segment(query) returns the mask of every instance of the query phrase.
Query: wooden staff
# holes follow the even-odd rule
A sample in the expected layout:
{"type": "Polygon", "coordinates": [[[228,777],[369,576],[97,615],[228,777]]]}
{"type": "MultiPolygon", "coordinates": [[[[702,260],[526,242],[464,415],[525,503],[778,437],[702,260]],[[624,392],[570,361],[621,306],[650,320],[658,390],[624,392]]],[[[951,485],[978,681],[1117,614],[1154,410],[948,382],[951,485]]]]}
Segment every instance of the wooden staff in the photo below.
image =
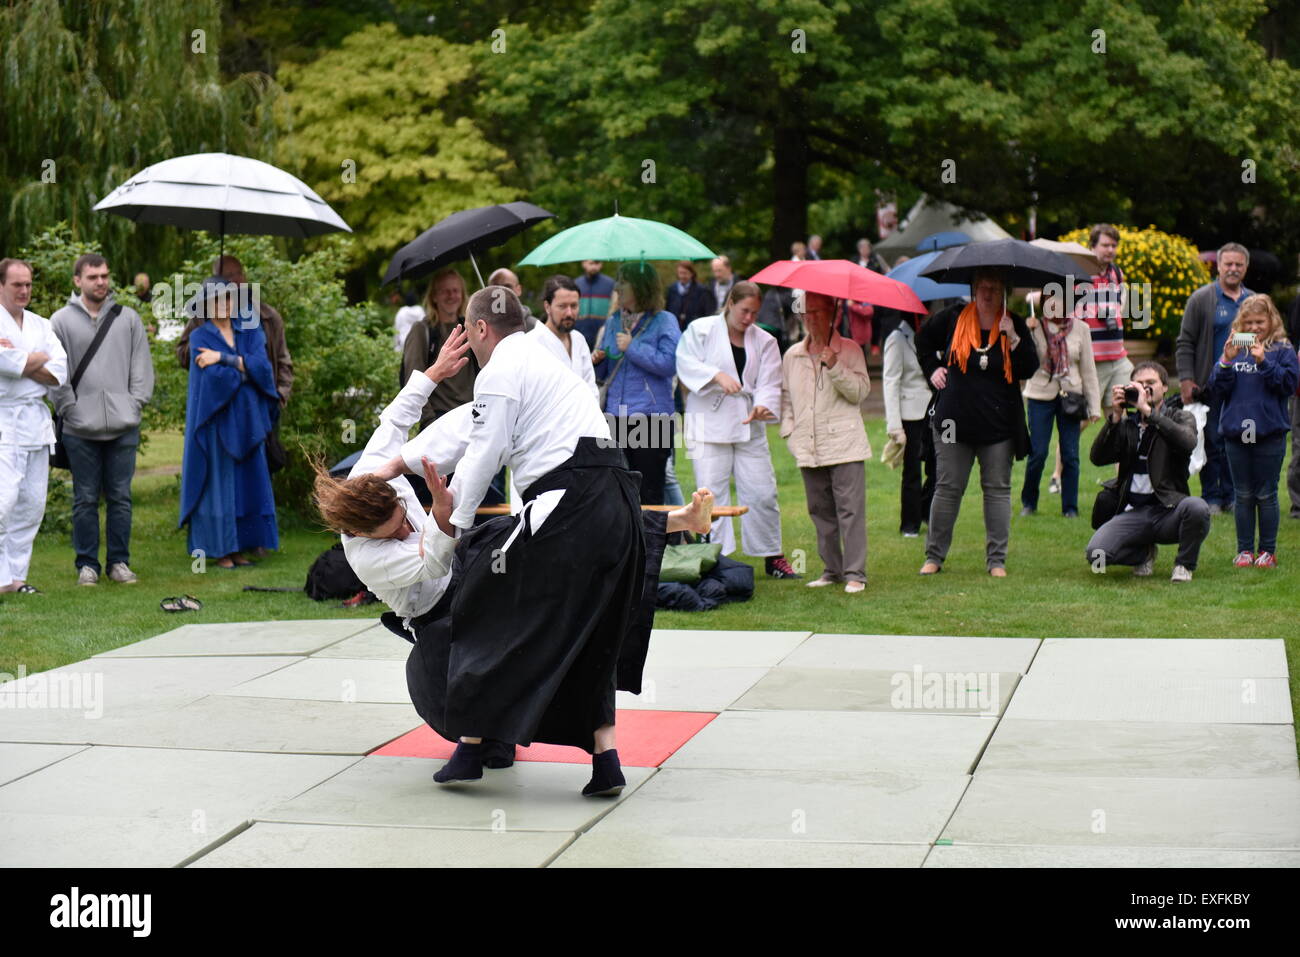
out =
{"type": "MultiPolygon", "coordinates": [[[[721,506],[715,505],[712,509],[712,517],[731,517],[746,514],[749,510],[747,506],[721,506]]],[[[476,514],[493,516],[510,514],[509,505],[495,505],[493,506],[481,506],[476,510],[476,514]]],[[[642,510],[665,511],[670,511],[683,506],[669,505],[641,505],[642,510]]]]}

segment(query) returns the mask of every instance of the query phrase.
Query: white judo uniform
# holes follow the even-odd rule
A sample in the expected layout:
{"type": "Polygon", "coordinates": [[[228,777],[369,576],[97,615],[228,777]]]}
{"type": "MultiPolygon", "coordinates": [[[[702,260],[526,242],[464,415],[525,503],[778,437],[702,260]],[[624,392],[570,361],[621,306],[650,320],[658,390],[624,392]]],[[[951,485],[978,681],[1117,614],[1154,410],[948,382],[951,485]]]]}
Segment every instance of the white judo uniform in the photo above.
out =
{"type": "Polygon", "coordinates": [[[30,352],[43,352],[51,357],[44,367],[61,385],[68,380],[66,352],[48,320],[28,310],[23,310],[21,327],[4,307],[0,307],[0,339],[7,339],[14,345],[0,348],[0,586],[27,579],[33,542],[43,519],[47,493],[49,456],[55,442],[52,418],[44,401],[56,388],[22,376],[30,352]]]}
{"type": "MultiPolygon", "coordinates": [[[[455,540],[445,535],[428,516],[404,475],[388,482],[396,491],[414,532],[404,540],[341,536],[347,561],[366,587],[403,619],[403,626],[409,628],[409,620],[431,610],[447,589],[450,579],[455,540]],[[422,538],[425,551],[422,557],[419,552],[422,538]]],[[[349,478],[372,472],[404,450],[410,428],[417,423],[435,384],[422,372],[416,372],[380,416],[380,423],[350,473],[349,478]]],[[[420,455],[428,456],[442,475],[454,471],[468,443],[470,408],[467,403],[442,415],[420,434],[414,468],[422,470],[420,455]]]]}
{"type": "Polygon", "coordinates": [[[576,332],[569,332],[570,350],[566,350],[564,343],[542,320],[527,335],[549,351],[565,364],[586,383],[595,398],[599,399],[599,390],[595,379],[594,370],[589,347],[584,336],[576,332]]]}
{"type": "MultiPolygon", "coordinates": [[[[750,509],[741,519],[742,542],[746,553],[759,558],[783,554],[776,480],[768,443],[766,422],[742,423],[758,405],[781,417],[781,359],[775,338],[754,323],[744,333],[745,362],[743,375],[737,372],[724,315],[699,318],[689,325],[676,346],[677,375],[687,390],[685,404],[685,441],[694,469],[696,486],[711,489],[717,505],[731,505],[730,482],[734,475],[739,503],[750,509]],[[713,380],[720,370],[741,382],[743,392],[728,396],[713,380]]],[[[735,552],[736,542],[730,518],[717,518],[712,525],[711,541],[723,543],[723,555],[735,552]]]]}

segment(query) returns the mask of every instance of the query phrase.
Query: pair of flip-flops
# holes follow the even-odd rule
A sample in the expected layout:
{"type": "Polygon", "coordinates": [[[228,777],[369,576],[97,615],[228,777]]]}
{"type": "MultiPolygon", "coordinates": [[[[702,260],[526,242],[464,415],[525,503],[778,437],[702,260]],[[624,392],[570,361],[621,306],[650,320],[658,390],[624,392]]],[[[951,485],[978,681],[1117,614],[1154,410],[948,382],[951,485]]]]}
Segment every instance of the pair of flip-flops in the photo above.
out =
{"type": "Polygon", "coordinates": [[[203,607],[202,601],[191,595],[184,595],[165,598],[160,603],[160,608],[165,611],[171,612],[197,611],[203,607]]]}

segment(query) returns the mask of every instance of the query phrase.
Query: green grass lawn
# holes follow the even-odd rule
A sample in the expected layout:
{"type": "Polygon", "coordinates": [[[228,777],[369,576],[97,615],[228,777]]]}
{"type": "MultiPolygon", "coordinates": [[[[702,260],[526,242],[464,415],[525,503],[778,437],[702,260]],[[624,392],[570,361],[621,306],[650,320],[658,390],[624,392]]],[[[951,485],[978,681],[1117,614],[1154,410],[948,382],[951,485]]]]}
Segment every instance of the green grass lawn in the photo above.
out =
{"type": "MultiPolygon", "coordinates": [[[[802,583],[821,572],[798,469],[774,429],[770,433],[778,477],[785,550],[794,560],[801,549],[808,563],[804,581],[779,581],[762,577],[762,561],[755,560],[757,588],[754,600],[704,613],[660,612],[655,623],[664,628],[791,630],[844,633],[1046,637],[1109,637],[1284,638],[1290,667],[1293,708],[1300,709],[1296,662],[1300,657],[1296,623],[1300,522],[1284,518],[1279,541],[1279,569],[1234,569],[1235,537],[1231,514],[1216,517],[1192,583],[1175,586],[1169,580],[1175,548],[1162,547],[1155,576],[1135,580],[1127,567],[1093,575],[1082,554],[1091,530],[1087,520],[1098,479],[1113,472],[1088,465],[1085,447],[1095,432],[1085,432],[1079,520],[1059,516],[1059,497],[1041,494],[1039,515],[1021,519],[1018,495],[1024,462],[1013,473],[1013,516],[1006,580],[992,580],[984,571],[982,519],[977,473],[973,473],[943,574],[922,580],[916,573],[924,559],[924,538],[904,539],[898,533],[898,474],[876,461],[868,462],[868,589],[853,597],[836,588],[809,590],[802,583]]],[[[250,570],[224,571],[210,564],[204,574],[193,573],[183,531],[176,529],[178,477],[163,470],[180,462],[180,441],[176,434],[153,435],[136,476],[132,563],[142,583],[124,587],[104,580],[96,588],[78,588],[68,536],[43,533],[37,540],[30,579],[45,591],[45,596],[8,596],[0,605],[0,672],[14,673],[20,663],[31,673],[71,662],[190,623],[327,617],[378,618],[379,605],[351,611],[298,594],[243,593],[244,584],[301,587],[312,559],[335,539],[307,524],[281,525],[281,550],[250,570]],[[168,614],[157,607],[161,597],[191,592],[206,604],[198,613],[168,614]]],[[[867,423],[873,449],[884,448],[883,421],[867,423]]],[[[690,489],[692,472],[685,454],[678,451],[678,477],[690,489]]]]}

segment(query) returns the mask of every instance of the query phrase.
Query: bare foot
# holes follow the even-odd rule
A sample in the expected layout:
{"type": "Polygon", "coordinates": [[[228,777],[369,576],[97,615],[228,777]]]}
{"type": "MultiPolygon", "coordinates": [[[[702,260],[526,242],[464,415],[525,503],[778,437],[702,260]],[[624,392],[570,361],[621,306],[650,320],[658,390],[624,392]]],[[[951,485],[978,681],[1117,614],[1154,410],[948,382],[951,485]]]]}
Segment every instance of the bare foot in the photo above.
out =
{"type": "Polygon", "coordinates": [[[927,561],[920,570],[919,575],[931,575],[939,573],[941,570],[941,566],[937,563],[931,561],[927,561]]]}
{"type": "Polygon", "coordinates": [[[714,500],[713,492],[706,488],[700,488],[693,493],[691,503],[671,514],[679,516],[681,527],[675,530],[691,531],[701,535],[710,533],[714,500]]]}
{"type": "Polygon", "coordinates": [[[1006,578],[1007,573],[1004,567],[998,566],[990,569],[989,573],[992,577],[999,578],[1006,578]]]}

